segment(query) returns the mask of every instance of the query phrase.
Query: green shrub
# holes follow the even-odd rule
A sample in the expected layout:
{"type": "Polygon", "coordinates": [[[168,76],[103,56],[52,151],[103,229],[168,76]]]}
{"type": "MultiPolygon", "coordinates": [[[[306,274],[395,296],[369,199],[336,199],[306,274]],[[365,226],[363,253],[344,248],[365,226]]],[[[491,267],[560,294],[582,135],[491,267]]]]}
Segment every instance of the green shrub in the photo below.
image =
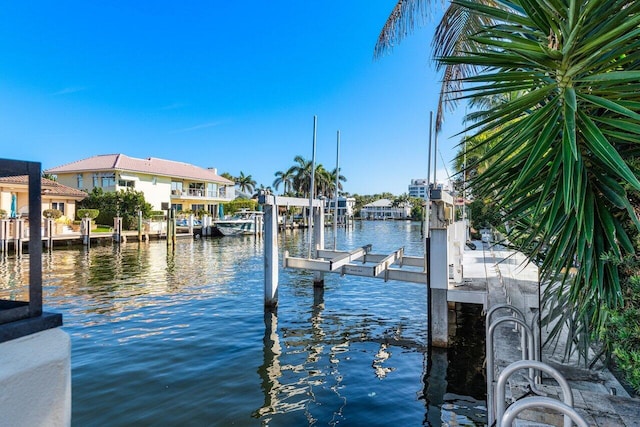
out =
{"type": "Polygon", "coordinates": [[[623,375],[623,379],[636,393],[640,394],[640,276],[636,275],[630,277],[622,283],[624,291],[624,304],[616,310],[608,311],[609,321],[601,336],[604,340],[612,356],[612,360],[616,367],[623,375]]]}
{"type": "Polygon", "coordinates": [[[45,218],[49,218],[56,219],[60,218],[63,214],[60,210],[56,209],[46,209],[43,211],[43,215],[45,218]]]}
{"type": "Polygon", "coordinates": [[[253,199],[235,199],[235,200],[223,204],[224,214],[229,215],[234,214],[234,213],[243,209],[253,210],[257,210],[258,206],[257,200],[253,199]]]}
{"type": "Polygon", "coordinates": [[[99,216],[100,211],[97,209],[91,209],[86,208],[82,209],[78,209],[76,215],[78,219],[82,219],[83,218],[88,217],[94,220],[99,216]]]}

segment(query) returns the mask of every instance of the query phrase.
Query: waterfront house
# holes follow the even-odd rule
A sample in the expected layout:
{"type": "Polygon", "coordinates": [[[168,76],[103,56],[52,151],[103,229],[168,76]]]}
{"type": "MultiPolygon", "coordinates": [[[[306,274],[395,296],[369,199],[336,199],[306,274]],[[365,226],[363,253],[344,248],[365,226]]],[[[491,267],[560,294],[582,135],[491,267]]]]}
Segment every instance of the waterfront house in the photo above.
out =
{"type": "Polygon", "coordinates": [[[154,210],[162,210],[162,204],[166,203],[178,211],[203,211],[215,216],[221,203],[234,200],[234,182],[218,175],[215,168],[206,169],[186,163],[150,157],[143,159],[130,157],[123,154],[105,154],[80,160],[46,170],[47,173],[56,175],[59,182],[72,187],[89,192],[94,188],[101,188],[106,192],[110,192],[130,188],[144,193],[145,200],[151,204],[154,210]]]}
{"type": "MultiPolygon", "coordinates": [[[[69,218],[75,218],[76,210],[76,204],[87,196],[85,192],[42,177],[41,182],[41,190],[42,210],[51,209],[56,209],[60,211],[69,218]]],[[[0,177],[0,210],[6,211],[6,217],[19,217],[28,215],[29,196],[28,179],[27,175],[20,176],[0,177]]]]}
{"type": "Polygon", "coordinates": [[[393,202],[388,199],[380,199],[365,205],[361,208],[360,217],[364,219],[378,220],[399,219],[410,219],[411,215],[411,204],[402,203],[398,206],[393,206],[393,202]]]}
{"type": "MultiPolygon", "coordinates": [[[[338,208],[337,217],[338,215],[337,222],[342,225],[348,219],[353,217],[356,202],[355,198],[351,197],[338,197],[337,204],[338,208]]],[[[333,199],[326,199],[325,214],[333,216],[334,212],[335,200],[333,199]]]]}

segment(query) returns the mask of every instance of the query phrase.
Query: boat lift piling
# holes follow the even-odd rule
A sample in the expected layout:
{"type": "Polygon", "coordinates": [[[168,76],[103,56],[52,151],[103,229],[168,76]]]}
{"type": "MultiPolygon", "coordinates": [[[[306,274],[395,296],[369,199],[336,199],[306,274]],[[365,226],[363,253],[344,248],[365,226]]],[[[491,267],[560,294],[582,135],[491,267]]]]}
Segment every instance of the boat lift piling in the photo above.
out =
{"type": "MultiPolygon", "coordinates": [[[[265,245],[264,258],[265,273],[264,294],[264,301],[265,307],[276,307],[278,302],[278,232],[278,206],[301,207],[312,207],[312,214],[315,220],[314,222],[317,226],[313,230],[313,239],[316,244],[316,248],[320,249],[324,249],[324,203],[322,200],[314,199],[309,200],[300,198],[277,196],[271,194],[263,193],[259,195],[259,202],[264,208],[264,241],[265,245]]],[[[324,279],[323,273],[319,271],[314,273],[314,285],[318,286],[322,286],[324,279]]],[[[285,252],[285,258],[288,257],[288,252],[285,252]]]]}
{"type": "MultiPolygon", "coordinates": [[[[453,242],[455,237],[460,237],[464,234],[453,230],[462,224],[453,222],[453,196],[442,190],[431,190],[431,236],[427,241],[429,245],[423,256],[405,256],[403,247],[387,254],[372,254],[372,246],[368,245],[348,251],[328,250],[324,248],[324,200],[312,200],[314,224],[311,245],[316,248],[307,258],[293,257],[286,251],[283,255],[283,267],[314,271],[314,287],[322,289],[325,273],[345,274],[389,280],[409,282],[427,285],[430,291],[429,306],[429,314],[430,344],[437,347],[448,347],[448,302],[460,302],[482,304],[486,307],[486,293],[466,288],[462,282],[462,277],[449,271],[450,262],[454,263],[453,272],[459,271],[461,258],[455,256],[456,248],[460,248],[460,242],[453,242]]],[[[276,307],[278,303],[278,227],[277,220],[278,206],[290,206],[307,207],[309,200],[278,196],[264,193],[259,196],[259,203],[264,206],[265,253],[264,257],[265,273],[264,303],[266,308],[276,307]]]]}

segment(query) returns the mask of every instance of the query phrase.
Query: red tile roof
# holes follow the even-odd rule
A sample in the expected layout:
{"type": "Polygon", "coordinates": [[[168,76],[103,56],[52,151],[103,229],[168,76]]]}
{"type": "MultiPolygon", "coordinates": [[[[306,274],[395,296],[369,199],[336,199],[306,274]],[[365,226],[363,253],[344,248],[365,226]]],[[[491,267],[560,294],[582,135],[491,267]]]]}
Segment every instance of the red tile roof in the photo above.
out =
{"type": "Polygon", "coordinates": [[[127,156],[123,154],[107,154],[105,155],[99,155],[84,159],[46,170],[45,172],[50,174],[80,172],[89,171],[106,171],[113,170],[135,172],[143,173],[153,175],[158,175],[219,182],[224,184],[233,185],[233,182],[218,175],[212,170],[203,168],[186,163],[150,157],[145,159],[140,159],[127,156]]]}
{"type": "MultiPolygon", "coordinates": [[[[57,182],[45,178],[41,178],[42,194],[49,196],[62,196],[71,197],[79,199],[83,199],[87,197],[87,193],[83,191],[63,185],[57,182]]],[[[20,176],[0,177],[0,185],[5,184],[28,185],[28,175],[22,175],[20,176]]]]}

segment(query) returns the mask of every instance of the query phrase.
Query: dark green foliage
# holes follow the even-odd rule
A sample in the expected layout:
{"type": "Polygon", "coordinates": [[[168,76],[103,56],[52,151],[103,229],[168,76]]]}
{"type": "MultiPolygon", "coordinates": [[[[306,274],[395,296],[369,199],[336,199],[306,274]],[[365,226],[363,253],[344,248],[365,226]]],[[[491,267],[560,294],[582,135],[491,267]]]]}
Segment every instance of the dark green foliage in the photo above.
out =
{"type": "Polygon", "coordinates": [[[471,223],[471,227],[476,230],[480,230],[482,228],[496,228],[502,223],[502,219],[498,210],[495,204],[488,201],[486,202],[481,199],[476,199],[468,205],[471,223]]]}
{"type": "Polygon", "coordinates": [[[120,190],[117,192],[105,192],[100,188],[94,188],[84,200],[79,203],[79,207],[87,209],[99,209],[99,214],[96,219],[96,223],[108,226],[112,226],[114,217],[119,216],[123,218],[123,229],[137,229],[138,211],[142,211],[143,217],[147,219],[150,215],[152,207],[145,199],[143,193],[132,189],[120,190]]]}
{"type": "Polygon", "coordinates": [[[98,217],[100,213],[98,209],[78,209],[76,215],[77,218],[80,219],[87,217],[92,218],[90,219],[94,220],[98,217]]]}
{"type": "Polygon", "coordinates": [[[59,218],[63,215],[61,211],[57,209],[45,209],[43,212],[43,217],[46,218],[58,219],[59,218]]]}
{"type": "Polygon", "coordinates": [[[240,199],[240,198],[223,204],[224,214],[227,215],[231,215],[238,211],[244,209],[253,210],[257,210],[258,206],[257,200],[253,199],[240,199]]]}
{"type": "MultiPolygon", "coordinates": [[[[601,336],[609,352],[612,356],[612,360],[615,365],[623,374],[626,381],[636,392],[640,394],[640,275],[636,275],[627,278],[622,284],[624,295],[624,303],[622,307],[616,310],[608,310],[609,319],[606,326],[601,329],[601,336]]],[[[637,273],[640,269],[640,262],[637,258],[625,260],[625,268],[633,267],[637,273]]]]}
{"type": "Polygon", "coordinates": [[[629,189],[640,190],[640,182],[629,162],[638,154],[637,143],[640,136],[640,92],[636,89],[640,83],[640,2],[620,2],[616,0],[586,0],[578,2],[533,2],[501,3],[497,8],[488,3],[457,0],[469,13],[488,17],[492,23],[469,37],[477,49],[441,59],[444,65],[465,64],[483,71],[462,80],[468,85],[459,95],[474,100],[481,109],[476,115],[476,121],[467,130],[472,138],[485,133],[490,135],[481,143],[487,148],[476,163],[492,162],[484,171],[471,179],[469,185],[475,197],[494,200],[503,222],[510,225],[509,239],[532,258],[540,258],[541,281],[551,284],[545,294],[546,321],[569,326],[570,334],[567,348],[577,345],[580,353],[586,357],[591,339],[607,323],[607,313],[622,305],[621,283],[617,261],[636,251],[626,225],[640,226],[628,195],[629,189]]]}

